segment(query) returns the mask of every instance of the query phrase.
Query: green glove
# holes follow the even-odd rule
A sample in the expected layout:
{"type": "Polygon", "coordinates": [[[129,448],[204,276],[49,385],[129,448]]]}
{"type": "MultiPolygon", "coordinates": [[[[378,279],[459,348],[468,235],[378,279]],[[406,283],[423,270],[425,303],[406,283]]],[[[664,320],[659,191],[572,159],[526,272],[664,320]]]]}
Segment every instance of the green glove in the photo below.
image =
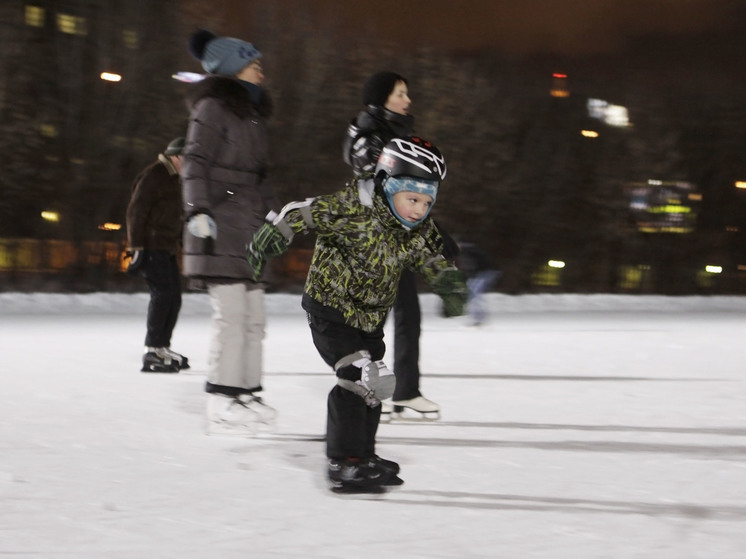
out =
{"type": "Polygon", "coordinates": [[[443,304],[443,313],[445,317],[451,317],[463,315],[465,311],[465,307],[467,300],[468,291],[463,273],[455,269],[449,269],[442,272],[438,277],[432,290],[441,297],[443,304]]]}
{"type": "Polygon", "coordinates": [[[280,255],[286,252],[288,248],[288,242],[276,226],[270,223],[264,223],[255,234],[251,244],[256,251],[268,258],[280,255]]]}
{"type": "Polygon", "coordinates": [[[275,226],[269,223],[265,223],[255,234],[247,250],[246,258],[252,269],[252,280],[259,281],[268,258],[282,254],[287,251],[288,244],[285,238],[275,226]]]}

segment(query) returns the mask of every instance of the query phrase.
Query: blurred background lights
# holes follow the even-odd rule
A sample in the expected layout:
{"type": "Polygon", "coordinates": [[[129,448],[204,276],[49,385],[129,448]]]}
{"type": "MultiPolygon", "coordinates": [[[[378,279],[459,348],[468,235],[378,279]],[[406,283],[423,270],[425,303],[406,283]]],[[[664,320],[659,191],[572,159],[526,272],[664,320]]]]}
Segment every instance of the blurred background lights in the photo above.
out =
{"type": "Polygon", "coordinates": [[[547,264],[549,267],[554,268],[563,268],[565,267],[565,263],[564,261],[554,260],[549,260],[547,264]]]}
{"type": "Polygon", "coordinates": [[[722,273],[722,266],[714,265],[708,265],[705,267],[705,271],[712,274],[718,274],[722,273]]]}
{"type": "Polygon", "coordinates": [[[103,72],[100,74],[100,78],[105,81],[116,82],[118,82],[122,80],[122,76],[118,74],[114,73],[107,72],[103,72]]]}
{"type": "Polygon", "coordinates": [[[58,212],[52,211],[42,211],[41,214],[42,219],[52,222],[59,222],[59,216],[58,212]]]}
{"type": "Polygon", "coordinates": [[[107,222],[98,226],[98,229],[106,231],[117,231],[121,229],[121,224],[115,223],[107,222]]]}

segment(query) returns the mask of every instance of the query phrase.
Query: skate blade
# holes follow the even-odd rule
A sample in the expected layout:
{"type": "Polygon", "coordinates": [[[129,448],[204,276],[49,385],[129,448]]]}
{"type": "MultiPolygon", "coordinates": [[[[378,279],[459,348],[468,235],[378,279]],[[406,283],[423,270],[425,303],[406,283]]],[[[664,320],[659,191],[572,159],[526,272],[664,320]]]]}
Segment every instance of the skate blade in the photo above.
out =
{"type": "Polygon", "coordinates": [[[258,431],[254,426],[240,425],[235,425],[224,423],[212,423],[207,425],[205,432],[208,435],[225,435],[239,437],[253,438],[258,435],[258,431]]]}
{"type": "Polygon", "coordinates": [[[336,486],[332,485],[330,488],[331,492],[337,495],[379,495],[387,493],[387,488],[381,485],[359,486],[336,486]]]}
{"type": "Polygon", "coordinates": [[[387,421],[388,423],[395,422],[434,422],[441,419],[440,412],[419,412],[408,408],[400,412],[393,412],[387,421]]]}
{"type": "Polygon", "coordinates": [[[142,368],[141,371],[142,373],[155,374],[175,374],[180,372],[180,368],[172,368],[156,367],[154,368],[142,368]]]}

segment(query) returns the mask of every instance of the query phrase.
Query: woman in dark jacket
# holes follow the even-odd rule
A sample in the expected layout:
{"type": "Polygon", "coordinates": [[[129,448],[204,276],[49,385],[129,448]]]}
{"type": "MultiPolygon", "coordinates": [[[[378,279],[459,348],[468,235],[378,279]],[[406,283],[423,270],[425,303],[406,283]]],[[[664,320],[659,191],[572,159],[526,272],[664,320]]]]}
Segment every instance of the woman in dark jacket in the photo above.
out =
{"type": "Polygon", "coordinates": [[[210,76],[192,86],[187,98],[190,115],[182,166],[183,202],[187,221],[184,234],[184,275],[206,283],[214,313],[206,389],[208,396],[208,432],[248,434],[273,428],[276,413],[255,394],[262,390],[262,345],[265,332],[264,285],[251,280],[252,271],[245,258],[245,248],[269,211],[280,211],[281,205],[267,178],[268,139],[265,120],[271,113],[272,106],[268,94],[261,86],[264,77],[260,61],[261,53],[250,43],[234,38],[217,37],[208,31],[200,30],[190,39],[190,50],[210,76]]]}
{"type": "MultiPolygon", "coordinates": [[[[349,124],[343,148],[343,159],[360,179],[358,183],[362,196],[371,196],[365,191],[373,188],[372,172],[375,168],[382,149],[391,139],[411,136],[414,125],[414,118],[409,112],[410,102],[407,79],[395,72],[384,71],[373,74],[363,86],[363,104],[367,107],[349,124]]],[[[427,418],[434,419],[439,417],[440,405],[422,396],[420,391],[419,342],[421,327],[421,312],[416,285],[416,278],[413,272],[405,270],[401,275],[393,311],[394,317],[394,370],[396,377],[396,390],[393,396],[393,404],[385,401],[382,406],[384,416],[390,417],[392,413],[408,408],[427,418]]],[[[444,256],[453,260],[458,250],[456,243],[439,227],[445,243],[444,256]]]]}

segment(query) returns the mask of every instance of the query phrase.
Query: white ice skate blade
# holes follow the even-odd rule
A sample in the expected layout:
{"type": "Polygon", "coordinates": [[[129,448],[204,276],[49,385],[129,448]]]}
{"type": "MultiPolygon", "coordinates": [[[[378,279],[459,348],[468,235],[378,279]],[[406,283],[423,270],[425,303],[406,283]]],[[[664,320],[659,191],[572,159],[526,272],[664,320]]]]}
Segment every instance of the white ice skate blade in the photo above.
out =
{"type": "Polygon", "coordinates": [[[258,425],[238,424],[234,424],[227,422],[208,422],[205,431],[207,435],[224,435],[248,437],[256,437],[260,432],[258,425]]]}
{"type": "Polygon", "coordinates": [[[441,419],[440,413],[439,411],[433,412],[419,412],[406,407],[403,411],[399,412],[393,411],[385,420],[382,414],[381,421],[390,423],[395,422],[433,422],[441,419]]]}

